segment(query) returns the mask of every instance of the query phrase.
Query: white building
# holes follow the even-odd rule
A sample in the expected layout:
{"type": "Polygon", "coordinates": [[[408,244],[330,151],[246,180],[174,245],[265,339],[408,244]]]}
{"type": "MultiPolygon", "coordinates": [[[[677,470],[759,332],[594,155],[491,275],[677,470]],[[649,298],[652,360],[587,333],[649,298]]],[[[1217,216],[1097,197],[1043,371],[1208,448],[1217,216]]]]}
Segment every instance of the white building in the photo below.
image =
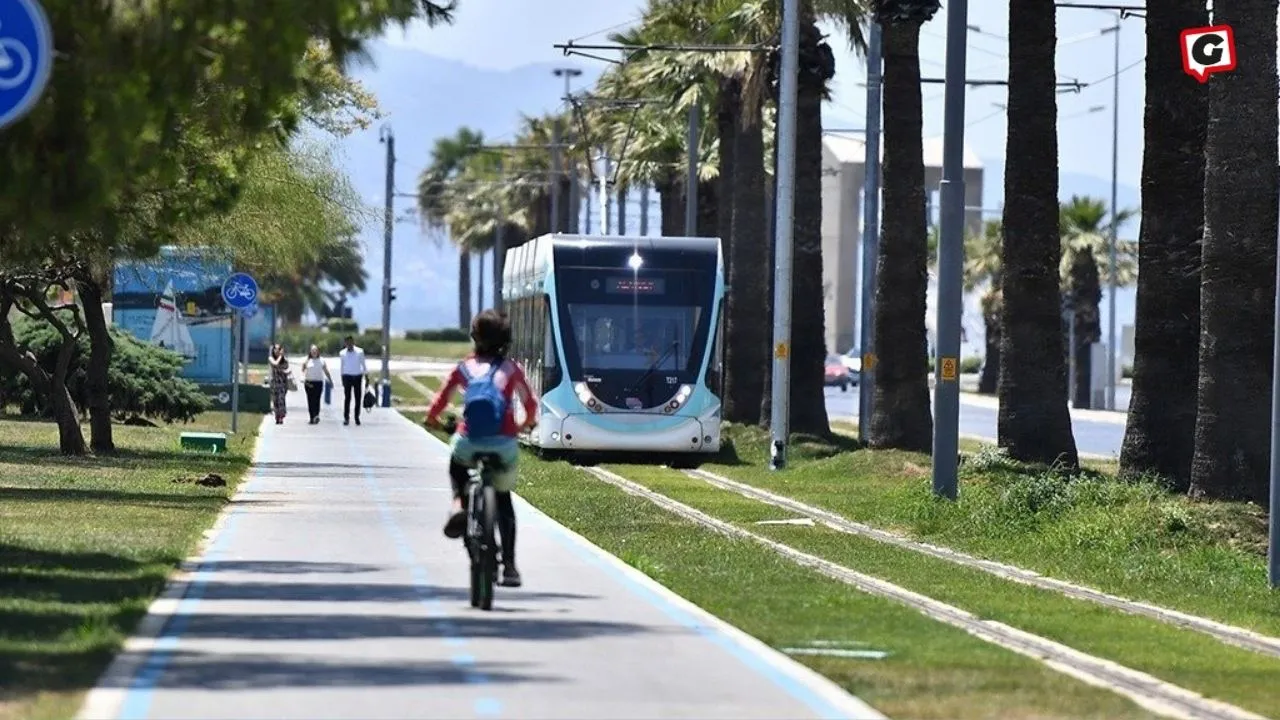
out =
{"type": "MultiPolygon", "coordinates": [[[[859,324],[859,307],[865,142],[861,136],[829,135],[823,139],[823,209],[822,228],[824,269],[823,273],[826,337],[828,351],[842,353],[858,345],[855,331],[859,324]]],[[[983,163],[967,145],[964,150],[966,227],[969,232],[980,231],[982,223],[983,163]]],[[[926,175],[926,199],[929,215],[937,204],[937,191],[941,181],[943,144],[941,137],[924,139],[923,146],[926,175]]],[[[981,343],[981,322],[979,317],[976,336],[971,326],[971,303],[967,297],[965,328],[969,340],[962,355],[970,355],[981,343]]],[[[934,283],[931,276],[929,297],[930,307],[928,323],[932,339],[934,283]]]]}

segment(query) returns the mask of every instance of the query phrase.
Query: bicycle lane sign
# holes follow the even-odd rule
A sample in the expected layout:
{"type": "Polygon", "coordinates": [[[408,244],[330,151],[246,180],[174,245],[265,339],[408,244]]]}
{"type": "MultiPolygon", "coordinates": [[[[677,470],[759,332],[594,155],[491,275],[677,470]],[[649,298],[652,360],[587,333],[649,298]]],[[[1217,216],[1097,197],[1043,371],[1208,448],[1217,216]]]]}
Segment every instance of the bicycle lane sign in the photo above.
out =
{"type": "Polygon", "coordinates": [[[37,0],[3,0],[0,4],[0,128],[13,124],[27,114],[41,97],[49,81],[54,53],[52,30],[47,16],[37,0]]]}
{"type": "Polygon", "coordinates": [[[222,296],[226,305],[234,310],[242,312],[256,304],[259,289],[255,280],[246,273],[234,273],[225,280],[222,287],[222,296]]]}

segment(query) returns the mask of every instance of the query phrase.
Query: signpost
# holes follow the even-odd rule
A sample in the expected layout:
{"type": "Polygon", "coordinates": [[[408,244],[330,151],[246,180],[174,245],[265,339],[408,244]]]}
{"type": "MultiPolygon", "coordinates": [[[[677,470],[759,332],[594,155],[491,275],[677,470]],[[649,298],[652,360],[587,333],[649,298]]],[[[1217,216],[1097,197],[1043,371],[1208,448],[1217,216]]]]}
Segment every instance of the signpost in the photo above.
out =
{"type": "Polygon", "coordinates": [[[11,125],[21,119],[34,107],[46,88],[51,74],[54,48],[52,29],[43,8],[34,0],[7,0],[0,4],[0,128],[11,125]]]}
{"type": "MultiPolygon", "coordinates": [[[[239,358],[241,354],[239,342],[244,342],[246,333],[245,318],[256,313],[259,289],[255,280],[246,273],[232,273],[224,282],[222,288],[222,297],[227,306],[232,309],[235,318],[233,322],[233,357],[239,358]]],[[[235,434],[238,430],[238,419],[240,375],[240,368],[233,368],[232,409],[232,423],[231,432],[235,434]]]]}

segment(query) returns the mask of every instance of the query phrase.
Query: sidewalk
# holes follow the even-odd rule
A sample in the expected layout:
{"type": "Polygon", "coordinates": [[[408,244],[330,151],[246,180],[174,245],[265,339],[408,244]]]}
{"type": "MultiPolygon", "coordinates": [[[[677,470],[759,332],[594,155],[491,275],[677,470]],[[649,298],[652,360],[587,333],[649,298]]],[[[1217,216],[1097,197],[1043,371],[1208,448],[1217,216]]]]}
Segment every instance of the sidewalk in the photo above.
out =
{"type": "Polygon", "coordinates": [[[389,408],[366,413],[363,426],[341,426],[341,405],[325,406],[322,424],[309,427],[302,395],[294,393],[286,425],[263,424],[256,468],[217,527],[199,564],[167,591],[86,702],[82,718],[734,718],[877,717],[874,711],[810,671],[706,614],[519,501],[522,589],[499,588],[494,611],[487,613],[469,608],[466,557],[458,542],[445,539],[439,530],[448,502],[447,449],[389,408]]]}

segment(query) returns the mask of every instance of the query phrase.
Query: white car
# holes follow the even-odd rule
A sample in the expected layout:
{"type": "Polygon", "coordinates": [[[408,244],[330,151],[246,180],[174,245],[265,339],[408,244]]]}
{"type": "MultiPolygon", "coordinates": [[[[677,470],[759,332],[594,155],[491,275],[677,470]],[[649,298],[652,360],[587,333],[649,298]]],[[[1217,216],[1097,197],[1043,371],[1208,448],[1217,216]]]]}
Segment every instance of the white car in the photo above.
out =
{"type": "Polygon", "coordinates": [[[861,370],[861,356],[857,348],[852,348],[842,355],[839,356],[841,362],[849,372],[852,382],[856,385],[858,381],[861,370]]]}

